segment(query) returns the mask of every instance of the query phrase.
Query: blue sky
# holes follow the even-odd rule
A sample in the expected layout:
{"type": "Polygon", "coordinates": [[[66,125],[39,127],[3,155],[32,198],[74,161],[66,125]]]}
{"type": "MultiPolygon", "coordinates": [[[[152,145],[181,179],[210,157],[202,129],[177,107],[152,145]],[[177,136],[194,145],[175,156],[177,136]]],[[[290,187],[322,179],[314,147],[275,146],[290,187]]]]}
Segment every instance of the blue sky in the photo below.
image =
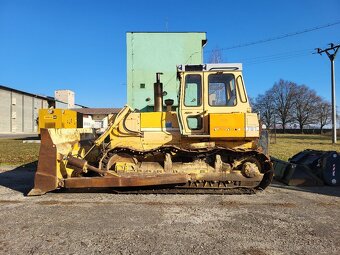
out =
{"type": "MultiPolygon", "coordinates": [[[[207,32],[208,43],[205,48],[205,60],[209,59],[210,51],[216,47],[224,49],[232,46],[274,37],[340,21],[340,1],[334,0],[316,1],[312,0],[260,1],[243,0],[233,1],[140,1],[68,0],[0,0],[0,84],[33,93],[53,96],[54,90],[67,88],[76,92],[76,103],[94,107],[119,107],[126,104],[126,31],[202,31],[207,32]]],[[[245,80],[249,96],[255,97],[269,88],[281,78],[310,86],[321,96],[330,100],[330,63],[329,58],[310,53],[317,47],[325,48],[329,42],[340,43],[340,24],[275,41],[227,50],[223,50],[223,59],[228,62],[243,62],[245,80]]],[[[340,77],[340,52],[335,62],[337,77],[340,77]]],[[[337,97],[340,101],[340,89],[337,85],[337,97]]]]}

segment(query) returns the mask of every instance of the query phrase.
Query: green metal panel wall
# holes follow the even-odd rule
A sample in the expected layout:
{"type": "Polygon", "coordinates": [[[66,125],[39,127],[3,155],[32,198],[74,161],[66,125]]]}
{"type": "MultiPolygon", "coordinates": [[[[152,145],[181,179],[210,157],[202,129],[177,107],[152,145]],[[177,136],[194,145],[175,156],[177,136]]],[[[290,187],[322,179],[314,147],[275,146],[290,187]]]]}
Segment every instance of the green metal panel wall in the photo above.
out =
{"type": "Polygon", "coordinates": [[[206,33],[201,32],[191,33],[141,33],[129,32],[127,35],[127,100],[129,105],[134,108],[144,111],[152,111],[154,102],[153,97],[153,84],[156,79],[156,72],[162,72],[161,81],[163,84],[163,90],[169,93],[163,98],[166,99],[170,98],[175,100],[174,105],[177,105],[177,95],[178,85],[176,65],[183,64],[201,64],[203,60],[203,45],[206,41],[206,33]],[[146,101],[147,97],[152,100],[146,101]]]}

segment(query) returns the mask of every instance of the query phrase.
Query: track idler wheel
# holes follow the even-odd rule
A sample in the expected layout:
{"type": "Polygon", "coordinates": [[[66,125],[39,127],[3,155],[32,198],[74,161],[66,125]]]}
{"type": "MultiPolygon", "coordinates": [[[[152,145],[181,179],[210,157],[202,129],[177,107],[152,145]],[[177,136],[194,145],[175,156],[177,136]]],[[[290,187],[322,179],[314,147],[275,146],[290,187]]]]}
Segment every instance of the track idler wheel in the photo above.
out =
{"type": "Polygon", "coordinates": [[[251,178],[259,176],[261,174],[259,169],[256,163],[250,162],[245,162],[244,164],[243,162],[241,173],[246,177],[251,178]]]}
{"type": "Polygon", "coordinates": [[[108,170],[119,171],[137,171],[137,164],[138,162],[136,158],[128,154],[124,153],[120,153],[118,154],[113,154],[108,156],[102,161],[101,168],[108,170]]]}

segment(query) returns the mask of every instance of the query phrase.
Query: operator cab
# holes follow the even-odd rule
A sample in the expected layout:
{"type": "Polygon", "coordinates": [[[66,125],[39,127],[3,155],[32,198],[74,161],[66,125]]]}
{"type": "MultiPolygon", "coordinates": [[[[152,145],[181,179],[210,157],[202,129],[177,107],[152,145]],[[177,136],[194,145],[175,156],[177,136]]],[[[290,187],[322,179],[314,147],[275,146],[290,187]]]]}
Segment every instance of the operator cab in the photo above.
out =
{"type": "MultiPolygon", "coordinates": [[[[181,65],[177,66],[178,77],[180,80],[180,87],[178,96],[179,100],[178,117],[182,135],[191,137],[196,136],[205,137],[229,137],[246,137],[245,130],[246,127],[247,113],[251,113],[251,109],[243,81],[242,74],[242,64],[227,63],[225,64],[185,65],[181,65]]],[[[250,118],[254,119],[254,115],[250,118]]]]}

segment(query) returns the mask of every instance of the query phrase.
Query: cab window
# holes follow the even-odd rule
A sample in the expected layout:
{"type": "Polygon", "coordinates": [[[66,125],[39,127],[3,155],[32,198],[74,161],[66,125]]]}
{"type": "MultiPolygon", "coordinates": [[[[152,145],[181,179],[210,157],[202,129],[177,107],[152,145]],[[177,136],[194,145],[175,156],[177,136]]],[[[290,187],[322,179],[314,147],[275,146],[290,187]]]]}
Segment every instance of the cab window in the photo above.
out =
{"type": "Polygon", "coordinates": [[[187,119],[187,124],[189,129],[194,130],[198,130],[202,129],[202,116],[198,116],[200,115],[196,116],[188,116],[187,119]]]}
{"type": "Polygon", "coordinates": [[[200,106],[201,104],[201,92],[202,88],[201,75],[197,74],[194,74],[190,75],[186,75],[185,82],[184,101],[184,105],[189,107],[200,106]]]}
{"type": "Polygon", "coordinates": [[[246,95],[243,81],[242,76],[238,76],[236,80],[237,80],[238,92],[240,96],[240,100],[242,103],[246,103],[247,101],[247,97],[246,95]]]}
{"type": "Polygon", "coordinates": [[[237,102],[236,101],[236,97],[235,80],[233,75],[231,74],[210,74],[208,77],[209,102],[210,107],[211,106],[235,106],[237,102]]]}

